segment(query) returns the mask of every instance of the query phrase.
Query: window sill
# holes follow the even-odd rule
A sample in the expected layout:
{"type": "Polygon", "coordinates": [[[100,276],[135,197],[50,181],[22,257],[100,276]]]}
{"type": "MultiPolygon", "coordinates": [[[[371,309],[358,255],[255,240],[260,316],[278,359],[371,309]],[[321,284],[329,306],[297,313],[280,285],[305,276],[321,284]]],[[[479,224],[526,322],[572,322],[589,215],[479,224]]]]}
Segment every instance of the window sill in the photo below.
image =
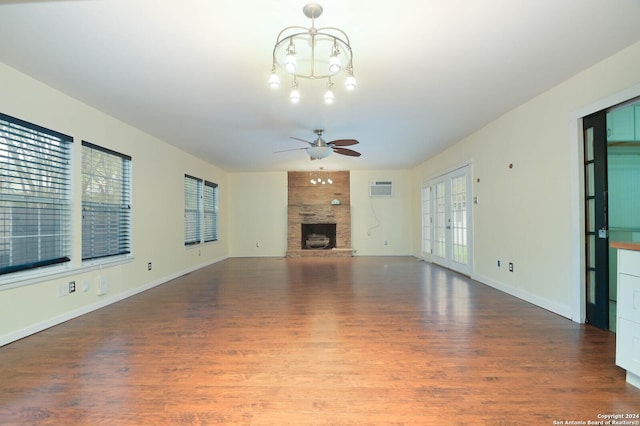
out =
{"type": "Polygon", "coordinates": [[[91,261],[83,262],[80,267],[74,267],[69,264],[60,265],[45,267],[35,270],[13,273],[0,278],[0,291],[11,289],[63,278],[100,269],[108,268],[131,262],[133,261],[133,256],[128,255],[91,261]]]}
{"type": "Polygon", "coordinates": [[[186,244],[184,245],[185,249],[190,250],[190,249],[201,248],[208,245],[211,245],[219,243],[219,239],[215,239],[217,240],[206,241],[195,243],[190,244],[186,244]]]}

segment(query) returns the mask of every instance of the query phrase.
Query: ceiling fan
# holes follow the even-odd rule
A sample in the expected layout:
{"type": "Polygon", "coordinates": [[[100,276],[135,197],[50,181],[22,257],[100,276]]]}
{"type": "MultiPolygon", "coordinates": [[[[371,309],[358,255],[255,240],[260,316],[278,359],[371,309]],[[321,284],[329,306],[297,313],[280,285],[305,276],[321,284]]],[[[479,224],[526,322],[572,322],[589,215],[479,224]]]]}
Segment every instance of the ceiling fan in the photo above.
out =
{"type": "Polygon", "coordinates": [[[290,138],[309,144],[309,146],[304,148],[297,148],[280,151],[275,151],[277,153],[302,149],[306,150],[312,160],[322,159],[332,154],[333,152],[344,155],[357,157],[361,155],[359,152],[343,147],[358,144],[359,141],[352,139],[339,139],[327,142],[322,137],[324,130],[322,129],[315,129],[314,132],[318,137],[313,141],[309,141],[295,137],[290,138]]]}

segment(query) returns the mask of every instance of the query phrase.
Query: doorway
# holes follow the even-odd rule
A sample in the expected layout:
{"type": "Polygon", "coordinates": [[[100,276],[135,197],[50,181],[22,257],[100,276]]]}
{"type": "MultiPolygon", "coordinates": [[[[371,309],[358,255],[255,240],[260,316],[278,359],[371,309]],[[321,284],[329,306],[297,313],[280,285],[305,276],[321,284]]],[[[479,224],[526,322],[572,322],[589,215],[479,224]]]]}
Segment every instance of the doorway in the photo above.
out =
{"type": "MultiPolygon", "coordinates": [[[[640,242],[640,184],[640,128],[640,100],[636,99],[609,109],[607,113],[607,174],[608,196],[608,216],[609,242],[640,242]]],[[[609,248],[609,285],[610,329],[616,332],[617,282],[617,250],[609,248]]]]}
{"type": "Polygon", "coordinates": [[[635,99],[597,112],[583,118],[585,198],[585,266],[586,322],[601,328],[616,332],[617,290],[617,251],[610,248],[610,242],[640,242],[640,186],[636,183],[640,182],[640,99],[635,99]]]}
{"type": "Polygon", "coordinates": [[[424,184],[422,188],[422,256],[426,259],[466,275],[471,275],[471,262],[472,254],[470,241],[472,234],[470,200],[470,164],[436,178],[424,184]]]}

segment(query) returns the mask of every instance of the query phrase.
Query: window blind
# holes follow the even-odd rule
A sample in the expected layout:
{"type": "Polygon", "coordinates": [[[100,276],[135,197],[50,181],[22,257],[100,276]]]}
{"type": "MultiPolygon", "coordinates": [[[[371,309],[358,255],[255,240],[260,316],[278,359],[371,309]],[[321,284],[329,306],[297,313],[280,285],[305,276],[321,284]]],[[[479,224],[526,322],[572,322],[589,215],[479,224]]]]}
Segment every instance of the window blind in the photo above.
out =
{"type": "Polygon", "coordinates": [[[86,260],[126,254],[130,253],[131,202],[130,198],[131,172],[131,157],[87,142],[83,140],[82,145],[82,259],[86,260]]]}
{"type": "Polygon", "coordinates": [[[70,151],[71,137],[0,113],[0,274],[41,267],[70,261],[70,151]]]}
{"type": "Polygon", "coordinates": [[[184,179],[184,245],[198,244],[200,242],[201,228],[201,208],[202,199],[201,180],[185,174],[184,179]]]}
{"type": "Polygon", "coordinates": [[[218,195],[217,193],[218,185],[211,182],[205,181],[204,184],[203,209],[204,229],[204,233],[203,237],[205,242],[214,241],[218,240],[218,218],[217,220],[218,212],[218,195]]]}

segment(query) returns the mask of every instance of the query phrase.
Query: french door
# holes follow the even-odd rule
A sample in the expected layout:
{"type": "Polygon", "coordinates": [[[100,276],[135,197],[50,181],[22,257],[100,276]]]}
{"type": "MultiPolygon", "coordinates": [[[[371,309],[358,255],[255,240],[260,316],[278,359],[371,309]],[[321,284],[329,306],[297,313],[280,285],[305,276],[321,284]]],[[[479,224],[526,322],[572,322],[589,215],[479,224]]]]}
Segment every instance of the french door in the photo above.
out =
{"type": "Polygon", "coordinates": [[[433,262],[467,275],[471,275],[471,239],[470,166],[466,166],[434,179],[422,186],[422,215],[423,219],[422,252],[424,258],[433,262]]]}
{"type": "Polygon", "coordinates": [[[609,306],[608,257],[609,243],[607,210],[608,204],[607,195],[607,134],[606,111],[602,111],[583,118],[584,146],[585,212],[585,248],[586,322],[603,329],[609,329],[609,306]]]}

